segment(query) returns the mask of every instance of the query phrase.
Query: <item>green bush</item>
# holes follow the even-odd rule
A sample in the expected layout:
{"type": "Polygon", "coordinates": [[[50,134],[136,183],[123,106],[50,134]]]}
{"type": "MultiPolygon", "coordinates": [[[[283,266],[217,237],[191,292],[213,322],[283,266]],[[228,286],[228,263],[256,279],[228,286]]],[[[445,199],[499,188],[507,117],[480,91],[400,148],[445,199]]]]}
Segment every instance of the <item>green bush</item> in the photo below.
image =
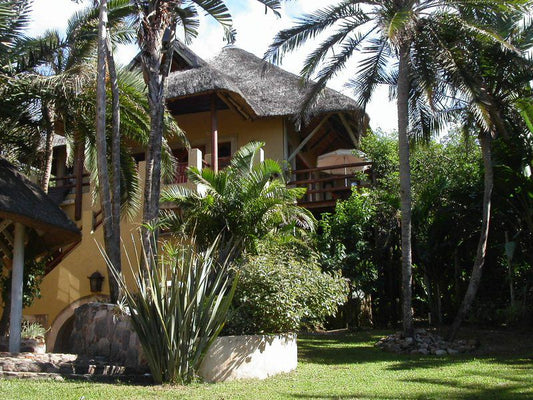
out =
{"type": "Polygon", "coordinates": [[[247,255],[240,265],[240,275],[233,303],[233,315],[227,323],[227,333],[242,334],[293,332],[305,327],[320,327],[327,317],[335,314],[338,306],[346,302],[347,284],[339,273],[330,274],[322,272],[319,266],[317,257],[308,249],[303,249],[293,240],[285,243],[275,242],[262,242],[258,247],[257,255],[247,255]]]}

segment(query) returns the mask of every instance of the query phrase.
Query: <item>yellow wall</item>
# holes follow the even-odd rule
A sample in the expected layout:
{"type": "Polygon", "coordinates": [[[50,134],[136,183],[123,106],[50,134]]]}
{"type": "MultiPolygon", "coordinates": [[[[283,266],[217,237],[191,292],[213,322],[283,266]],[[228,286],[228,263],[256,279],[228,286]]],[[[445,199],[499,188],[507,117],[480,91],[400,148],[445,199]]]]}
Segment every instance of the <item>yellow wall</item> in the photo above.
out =
{"type": "MultiPolygon", "coordinates": [[[[31,307],[26,308],[23,312],[25,316],[38,316],[38,320],[46,323],[47,327],[51,326],[57,316],[73,302],[85,297],[95,296],[90,290],[88,277],[97,270],[105,276],[102,295],[109,295],[107,265],[97,245],[103,246],[103,231],[102,224],[92,233],[93,220],[93,207],[91,207],[91,195],[87,192],[84,196],[82,218],[81,222],[82,240],[78,246],[62,260],[60,264],[44,277],[40,287],[41,291],[41,298],[35,300],[31,307]]],[[[123,242],[126,249],[133,262],[136,262],[134,246],[132,238],[132,233],[138,245],[138,232],[139,221],[130,221],[124,220],[121,225],[123,242]]],[[[124,251],[122,260],[123,270],[127,280],[130,281],[132,276],[124,251]]],[[[67,214],[73,214],[74,205],[68,205],[64,207],[67,214]]],[[[94,209],[98,210],[100,205],[95,205],[94,209]]]]}
{"type": "MultiPolygon", "coordinates": [[[[99,205],[92,206],[90,192],[84,193],[82,220],[78,224],[82,229],[82,242],[57,266],[45,277],[41,285],[41,298],[36,300],[32,306],[24,310],[25,317],[37,316],[40,321],[46,320],[47,327],[52,326],[57,317],[61,316],[58,321],[66,314],[61,311],[68,309],[71,304],[79,300],[93,295],[90,291],[88,276],[97,270],[105,276],[104,287],[104,294],[108,294],[108,284],[107,267],[97,245],[103,243],[103,230],[101,225],[93,234],[92,229],[93,211],[101,209],[99,205]]],[[[265,142],[265,158],[271,158],[282,162],[284,153],[283,142],[283,118],[264,119],[251,122],[243,119],[231,111],[219,111],[219,142],[232,141],[232,152],[253,140],[265,142]]],[[[193,147],[203,145],[207,146],[207,153],[211,152],[210,145],[211,120],[208,112],[177,117],[180,126],[186,133],[193,147]]],[[[137,231],[140,224],[140,215],[132,222],[124,221],[121,225],[123,242],[132,261],[136,264],[134,246],[131,235],[135,234],[136,244],[138,244],[138,236],[137,231]]],[[[131,273],[127,259],[123,256],[123,269],[127,280],[131,280],[131,273]]],[[[72,218],[74,211],[74,205],[70,204],[64,207],[66,213],[72,218]]],[[[143,175],[145,165],[139,165],[139,171],[143,175]]]]}
{"type": "MultiPolygon", "coordinates": [[[[261,141],[266,143],[264,150],[265,152],[265,158],[270,158],[279,162],[283,160],[284,151],[283,148],[283,118],[274,118],[262,119],[254,121],[247,121],[232,111],[228,110],[218,111],[219,129],[219,142],[232,141],[232,153],[242,146],[252,141],[261,141]]],[[[211,153],[211,116],[209,112],[190,114],[177,117],[178,124],[185,132],[193,148],[202,145],[206,145],[206,153],[211,153]]]]}

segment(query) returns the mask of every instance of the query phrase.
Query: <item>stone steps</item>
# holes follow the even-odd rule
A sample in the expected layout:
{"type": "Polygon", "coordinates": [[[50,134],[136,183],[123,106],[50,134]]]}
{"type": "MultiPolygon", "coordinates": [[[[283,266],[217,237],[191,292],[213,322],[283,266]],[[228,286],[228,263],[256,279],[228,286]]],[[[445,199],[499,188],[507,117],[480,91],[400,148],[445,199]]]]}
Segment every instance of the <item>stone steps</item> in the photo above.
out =
{"type": "Polygon", "coordinates": [[[151,383],[151,377],[146,370],[116,365],[100,357],[90,358],[68,354],[58,354],[50,353],[46,354],[22,353],[16,355],[7,353],[0,353],[0,378],[9,379],[13,378],[28,379],[51,379],[55,380],[68,379],[86,380],[102,382],[111,382],[118,381],[146,383],[151,383]]]}
{"type": "Polygon", "coordinates": [[[59,381],[70,380],[106,383],[120,382],[142,384],[150,384],[154,382],[150,374],[138,375],[112,375],[90,374],[70,374],[58,373],[36,372],[3,371],[5,372],[0,372],[0,380],[5,379],[20,379],[43,380],[52,380],[59,381]]]}

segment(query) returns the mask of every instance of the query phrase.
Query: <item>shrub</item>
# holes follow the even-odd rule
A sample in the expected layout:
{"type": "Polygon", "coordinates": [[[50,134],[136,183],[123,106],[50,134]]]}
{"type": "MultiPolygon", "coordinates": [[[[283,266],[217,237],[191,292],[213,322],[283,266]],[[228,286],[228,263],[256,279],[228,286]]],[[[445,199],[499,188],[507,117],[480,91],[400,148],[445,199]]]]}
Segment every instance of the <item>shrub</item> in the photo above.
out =
{"type": "Polygon", "coordinates": [[[37,322],[24,321],[22,324],[21,335],[22,339],[33,339],[44,338],[47,331],[42,325],[37,322]]]}
{"type": "Polygon", "coordinates": [[[304,251],[293,240],[288,242],[260,243],[257,255],[248,255],[241,262],[239,268],[240,275],[233,303],[233,314],[228,323],[228,333],[241,334],[276,333],[298,331],[303,325],[315,327],[322,325],[326,317],[335,314],[338,306],[346,301],[347,291],[346,283],[339,273],[329,274],[321,271],[317,258],[310,250],[304,251]]]}

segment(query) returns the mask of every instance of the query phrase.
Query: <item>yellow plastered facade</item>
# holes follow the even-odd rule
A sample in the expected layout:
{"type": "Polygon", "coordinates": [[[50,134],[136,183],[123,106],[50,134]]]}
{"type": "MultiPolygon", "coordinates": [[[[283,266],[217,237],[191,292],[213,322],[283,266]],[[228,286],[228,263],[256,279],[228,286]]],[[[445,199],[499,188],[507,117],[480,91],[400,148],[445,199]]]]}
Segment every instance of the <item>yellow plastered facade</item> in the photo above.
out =
{"type": "MultiPolygon", "coordinates": [[[[99,248],[103,243],[103,230],[101,225],[93,232],[93,213],[100,209],[99,203],[93,206],[90,191],[83,195],[82,219],[77,223],[82,231],[82,242],[71,252],[50,272],[45,276],[41,284],[41,298],[36,299],[31,307],[25,308],[23,312],[25,318],[38,320],[50,329],[47,337],[55,339],[58,330],[68,317],[72,315],[74,307],[97,298],[104,298],[109,294],[107,266],[99,248]],[[98,297],[90,291],[89,277],[95,270],[105,276],[103,291],[98,297]]],[[[219,143],[231,142],[231,153],[251,141],[260,141],[265,143],[265,158],[269,158],[282,162],[284,157],[284,118],[280,117],[259,119],[254,121],[245,120],[230,110],[218,111],[218,121],[219,143]]],[[[206,153],[211,153],[211,114],[207,112],[180,116],[176,118],[180,127],[186,134],[192,147],[206,146],[206,153]]],[[[138,229],[140,225],[140,211],[134,221],[122,220],[121,231],[123,243],[123,271],[127,281],[131,280],[130,260],[136,267],[136,244],[138,248],[138,229]]],[[[74,218],[74,205],[66,202],[62,207],[69,217],[74,218]]],[[[138,165],[141,180],[144,174],[144,161],[138,165]]],[[[170,142],[173,148],[182,147],[179,142],[170,142]]],[[[49,350],[53,349],[53,343],[50,344],[49,350]]]]}

